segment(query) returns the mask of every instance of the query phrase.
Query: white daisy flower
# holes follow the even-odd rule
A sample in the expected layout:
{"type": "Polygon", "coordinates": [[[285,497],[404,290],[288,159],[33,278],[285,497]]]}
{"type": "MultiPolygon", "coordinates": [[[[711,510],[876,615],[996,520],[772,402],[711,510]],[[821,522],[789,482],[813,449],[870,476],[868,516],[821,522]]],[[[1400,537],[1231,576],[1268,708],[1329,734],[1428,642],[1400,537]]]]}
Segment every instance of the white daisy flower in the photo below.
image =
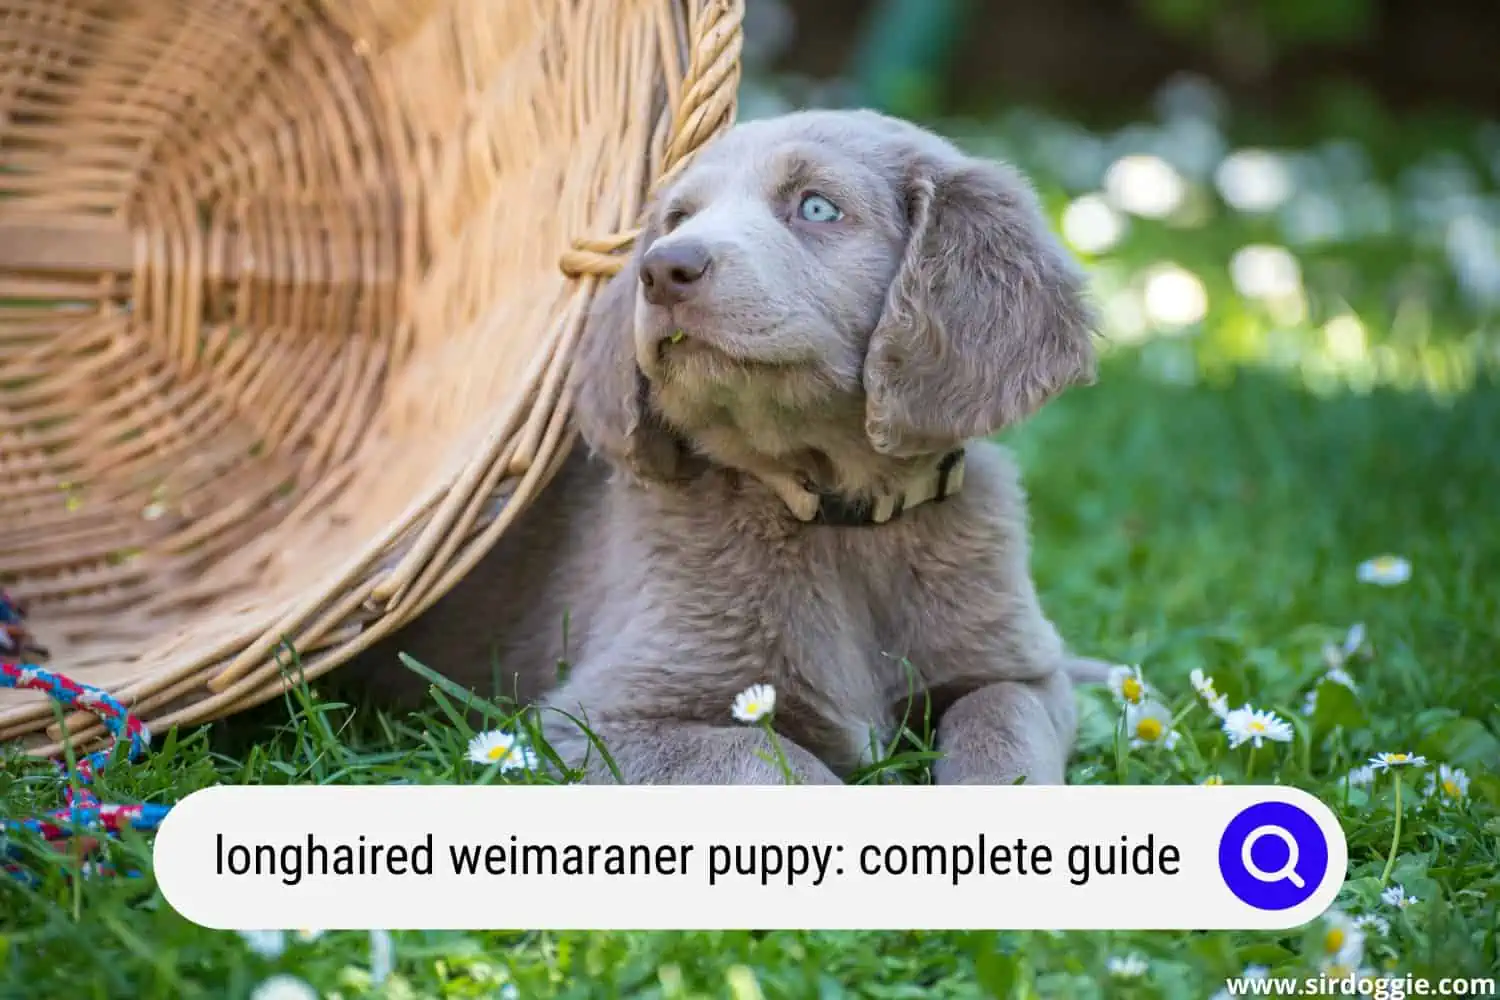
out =
{"type": "Polygon", "coordinates": [[[1204,702],[1214,715],[1222,719],[1229,712],[1227,698],[1216,689],[1214,679],[1195,668],[1190,675],[1190,680],[1195,691],[1204,702]]]}
{"type": "Polygon", "coordinates": [[[1323,918],[1323,933],[1320,944],[1323,961],[1356,967],[1363,958],[1365,934],[1350,917],[1338,910],[1330,910],[1323,918]]]}
{"type": "Polygon", "coordinates": [[[1147,973],[1149,966],[1147,959],[1140,954],[1134,952],[1124,956],[1112,956],[1108,958],[1106,965],[1107,969],[1111,976],[1120,979],[1137,979],[1142,977],[1147,973]]]}
{"type": "Polygon", "coordinates": [[[768,684],[756,684],[743,691],[734,699],[731,709],[734,719],[744,723],[757,723],[771,715],[775,709],[776,695],[774,687],[768,684]]]}
{"type": "Polygon", "coordinates": [[[1400,909],[1405,909],[1419,901],[1416,896],[1408,894],[1401,883],[1394,883],[1381,893],[1381,900],[1385,903],[1400,909]]]}
{"type": "Polygon", "coordinates": [[[1204,786],[1224,786],[1225,782],[1221,774],[1215,773],[1207,776],[1198,783],[1204,786]]]}
{"type": "Polygon", "coordinates": [[[1422,756],[1404,752],[1391,753],[1383,752],[1369,759],[1369,764],[1377,771],[1384,771],[1400,767],[1418,767],[1425,766],[1427,762],[1426,758],[1422,756]]]}
{"type": "Polygon", "coordinates": [[[1394,586],[1402,584],[1409,580],[1412,568],[1410,562],[1403,557],[1392,555],[1381,555],[1361,563],[1357,569],[1357,578],[1359,582],[1384,586],[1394,586]]]}
{"type": "Polygon", "coordinates": [[[1464,769],[1451,767],[1446,764],[1440,764],[1436,773],[1429,773],[1426,792],[1429,797],[1436,796],[1458,802],[1467,796],[1470,785],[1469,777],[1464,769]]]}
{"type": "Polygon", "coordinates": [[[1361,765],[1350,770],[1346,779],[1352,787],[1368,787],[1373,784],[1376,776],[1374,768],[1368,765],[1361,765]]]}
{"type": "Polygon", "coordinates": [[[280,956],[284,951],[286,944],[286,936],[283,930],[253,930],[237,932],[252,952],[264,958],[272,959],[280,956]]]}
{"type": "Polygon", "coordinates": [[[1257,749],[1267,740],[1279,742],[1290,742],[1293,737],[1293,730],[1289,723],[1270,711],[1253,709],[1248,705],[1227,713],[1222,728],[1228,738],[1230,749],[1236,748],[1249,741],[1257,749]]]}
{"type": "Polygon", "coordinates": [[[500,730],[492,730],[476,734],[468,743],[467,756],[471,762],[482,765],[500,764],[503,771],[520,770],[533,770],[538,763],[534,751],[513,734],[500,730]]]}
{"type": "Polygon", "coordinates": [[[1384,917],[1371,913],[1362,915],[1354,919],[1354,925],[1362,930],[1371,931],[1382,936],[1390,934],[1390,924],[1384,917]]]}
{"type": "Polygon", "coordinates": [[[1126,731],[1130,738],[1130,747],[1137,748],[1160,745],[1171,751],[1176,745],[1180,737],[1172,727],[1172,717],[1169,709],[1159,702],[1151,701],[1138,705],[1127,705],[1125,715],[1126,731]]]}
{"type": "Polygon", "coordinates": [[[305,981],[295,976],[284,974],[280,974],[271,977],[258,984],[251,993],[250,1000],[319,1000],[319,995],[315,989],[305,981]]]}
{"type": "Polygon", "coordinates": [[[1151,690],[1145,681],[1139,666],[1117,666],[1110,669],[1107,680],[1109,688],[1119,702],[1128,705],[1139,705],[1145,701],[1151,690]]]}
{"type": "Polygon", "coordinates": [[[370,944],[370,975],[372,984],[377,986],[384,983],[390,976],[394,968],[395,950],[393,938],[389,930],[375,929],[369,932],[370,944]]]}

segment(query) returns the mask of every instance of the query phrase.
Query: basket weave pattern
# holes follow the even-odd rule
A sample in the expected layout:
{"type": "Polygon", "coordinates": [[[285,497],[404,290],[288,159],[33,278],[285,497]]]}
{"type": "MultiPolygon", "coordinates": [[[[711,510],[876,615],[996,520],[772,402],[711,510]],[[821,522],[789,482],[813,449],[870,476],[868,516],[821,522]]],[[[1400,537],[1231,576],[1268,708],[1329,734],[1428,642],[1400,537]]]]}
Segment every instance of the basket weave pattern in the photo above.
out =
{"type": "MultiPolygon", "coordinates": [[[[291,647],[307,677],[317,677],[429,607],[484,554],[553,473],[573,441],[567,370],[596,283],[618,269],[646,193],[733,120],[742,0],[0,0],[0,583],[31,604],[33,629],[51,650],[51,666],[109,690],[155,726],[211,720],[280,693],[291,647]]],[[[0,738],[52,753],[62,735],[42,697],[0,692],[0,738]]],[[[89,715],[65,720],[80,746],[104,735],[89,715]]]]}

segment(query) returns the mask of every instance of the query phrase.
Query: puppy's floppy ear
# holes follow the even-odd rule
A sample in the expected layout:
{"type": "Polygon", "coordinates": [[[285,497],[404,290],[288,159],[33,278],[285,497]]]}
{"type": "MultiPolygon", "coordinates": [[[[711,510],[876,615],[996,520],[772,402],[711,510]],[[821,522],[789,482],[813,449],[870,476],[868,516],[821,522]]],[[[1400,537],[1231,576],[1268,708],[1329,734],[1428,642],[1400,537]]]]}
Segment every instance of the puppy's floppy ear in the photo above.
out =
{"type": "Polygon", "coordinates": [[[968,438],[986,436],[1027,416],[1066,385],[1092,380],[1094,374],[1093,313],[1085,300],[1082,274],[1048,229],[1030,185],[1017,171],[998,163],[956,157],[948,163],[920,160],[911,167],[906,191],[911,236],[871,341],[864,371],[867,434],[878,452],[911,456],[945,449],[968,438]]]}
{"type": "Polygon", "coordinates": [[[626,266],[597,293],[580,341],[572,372],[575,389],[574,415],[579,431],[590,448],[641,479],[665,481],[683,476],[686,456],[683,444],[650,405],[649,387],[636,362],[634,333],[636,296],[639,285],[640,260],[654,236],[644,230],[637,238],[635,250],[626,266]]]}

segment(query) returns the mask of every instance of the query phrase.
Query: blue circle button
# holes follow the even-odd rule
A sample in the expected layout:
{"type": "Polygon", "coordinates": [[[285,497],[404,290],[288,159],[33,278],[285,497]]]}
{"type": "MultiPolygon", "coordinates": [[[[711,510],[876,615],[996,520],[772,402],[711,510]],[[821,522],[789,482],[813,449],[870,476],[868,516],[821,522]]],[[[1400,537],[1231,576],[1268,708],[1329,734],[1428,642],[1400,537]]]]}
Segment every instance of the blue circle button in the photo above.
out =
{"type": "Polygon", "coordinates": [[[1222,878],[1233,894],[1246,904],[1261,910],[1279,911],[1294,907],[1312,896],[1324,879],[1328,868],[1328,843],[1317,822],[1304,810],[1284,802],[1262,802],[1242,810],[1227,825],[1219,844],[1219,865],[1222,878]]]}

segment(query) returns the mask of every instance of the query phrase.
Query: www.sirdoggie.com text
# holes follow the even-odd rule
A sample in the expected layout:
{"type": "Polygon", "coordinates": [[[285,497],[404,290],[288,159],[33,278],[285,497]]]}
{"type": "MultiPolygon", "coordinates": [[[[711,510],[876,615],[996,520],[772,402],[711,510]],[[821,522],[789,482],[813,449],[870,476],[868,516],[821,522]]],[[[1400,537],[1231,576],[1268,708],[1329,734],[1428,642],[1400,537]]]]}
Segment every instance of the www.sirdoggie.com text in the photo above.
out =
{"type": "Polygon", "coordinates": [[[1179,875],[1182,854],[1177,846],[1153,834],[1055,844],[980,834],[970,840],[953,843],[767,843],[702,844],[528,843],[514,835],[489,842],[439,842],[431,833],[413,843],[383,843],[361,835],[356,842],[327,842],[311,834],[296,842],[250,843],[234,841],[222,833],[216,835],[216,874],[274,879],[293,887],[310,877],[431,876],[435,873],[472,877],[534,877],[601,876],[697,878],[712,886],[745,879],[771,884],[820,886],[831,879],[849,876],[899,876],[945,879],[956,885],[968,879],[999,877],[1042,877],[1081,887],[1101,877],[1179,875]]]}

